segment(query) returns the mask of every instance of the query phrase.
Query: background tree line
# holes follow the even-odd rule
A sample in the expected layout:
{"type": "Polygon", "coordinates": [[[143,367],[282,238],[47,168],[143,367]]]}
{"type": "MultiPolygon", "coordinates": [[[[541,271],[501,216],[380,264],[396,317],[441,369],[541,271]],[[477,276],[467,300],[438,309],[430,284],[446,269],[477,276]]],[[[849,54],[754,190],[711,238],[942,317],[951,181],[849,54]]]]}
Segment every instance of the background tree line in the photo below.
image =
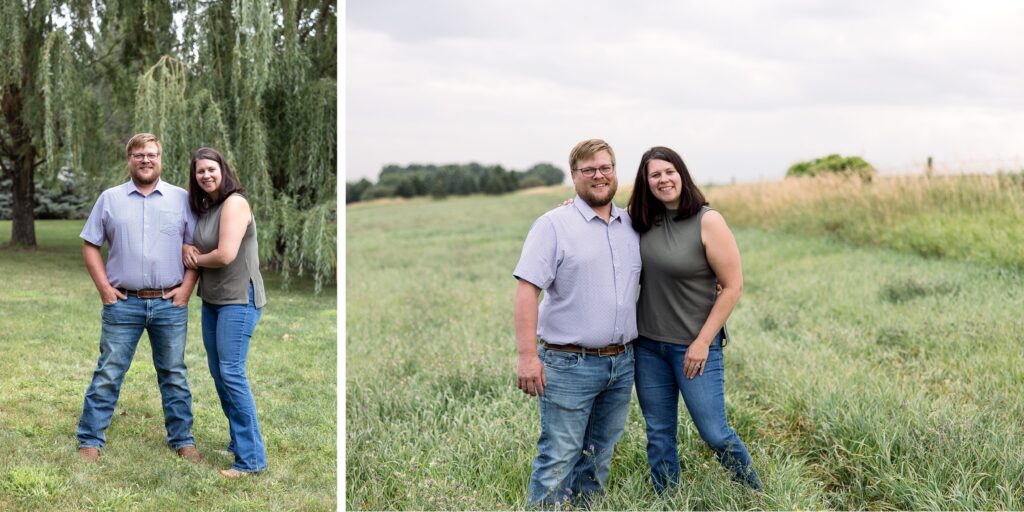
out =
{"type": "Polygon", "coordinates": [[[336,56],[337,20],[334,0],[142,0],[138,2],[114,2],[107,0],[0,1],[0,182],[0,210],[8,210],[12,223],[11,246],[35,247],[34,222],[47,200],[67,201],[66,216],[81,215],[77,200],[87,196],[87,210],[102,189],[127,180],[123,145],[134,132],[152,132],[162,140],[163,180],[186,187],[190,153],[201,146],[212,146],[224,153],[246,188],[257,219],[261,260],[282,271],[286,279],[293,273],[313,275],[318,287],[336,275],[336,56]],[[70,182],[75,196],[60,195],[70,182]]]}
{"type": "Polygon", "coordinates": [[[400,197],[407,198],[429,195],[437,199],[442,199],[450,195],[467,195],[481,193],[496,195],[520,189],[564,183],[565,173],[559,167],[546,163],[539,163],[524,171],[506,170],[501,165],[485,166],[474,162],[467,164],[428,165],[412,164],[408,166],[388,165],[383,167],[378,182],[374,184],[365,178],[357,182],[346,182],[346,204],[388,197],[400,197]]]}

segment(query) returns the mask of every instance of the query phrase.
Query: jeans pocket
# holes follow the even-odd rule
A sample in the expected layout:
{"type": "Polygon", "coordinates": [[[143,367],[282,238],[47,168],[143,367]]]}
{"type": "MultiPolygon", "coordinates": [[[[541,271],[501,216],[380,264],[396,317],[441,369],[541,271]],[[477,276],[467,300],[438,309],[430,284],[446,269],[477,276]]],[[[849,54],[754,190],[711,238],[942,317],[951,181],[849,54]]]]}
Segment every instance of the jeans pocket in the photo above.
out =
{"type": "Polygon", "coordinates": [[[123,301],[119,298],[115,298],[115,302],[108,304],[102,304],[101,314],[103,321],[108,321],[112,320],[115,308],[123,301]]]}
{"type": "Polygon", "coordinates": [[[544,354],[543,363],[545,367],[553,369],[569,369],[578,366],[582,359],[582,354],[547,349],[544,354]]]}
{"type": "Polygon", "coordinates": [[[188,319],[188,306],[187,302],[184,306],[178,306],[173,303],[173,299],[162,299],[163,304],[159,311],[160,316],[172,325],[187,325],[188,319]]]}
{"type": "Polygon", "coordinates": [[[720,363],[723,359],[723,351],[720,345],[716,344],[709,347],[709,350],[707,359],[709,363],[713,363],[717,362],[720,363]]]}

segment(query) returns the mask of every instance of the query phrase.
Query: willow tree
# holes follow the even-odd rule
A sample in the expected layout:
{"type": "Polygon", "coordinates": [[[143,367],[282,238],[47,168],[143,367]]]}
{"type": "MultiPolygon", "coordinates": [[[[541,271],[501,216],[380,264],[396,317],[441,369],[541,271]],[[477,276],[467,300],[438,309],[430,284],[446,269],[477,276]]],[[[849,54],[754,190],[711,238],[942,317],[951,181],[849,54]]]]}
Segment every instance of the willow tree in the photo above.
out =
{"type": "MultiPolygon", "coordinates": [[[[18,0],[0,2],[0,82],[3,119],[0,129],[0,169],[12,181],[12,245],[36,246],[34,223],[34,193],[37,170],[44,178],[52,179],[63,166],[81,163],[81,152],[72,150],[81,140],[77,131],[88,109],[71,108],[73,104],[87,105],[87,99],[78,86],[81,82],[77,72],[83,56],[77,49],[83,38],[83,26],[78,23],[69,24],[70,33],[54,24],[53,15],[60,2],[37,2],[28,5],[18,0]]],[[[73,11],[76,20],[89,17],[88,5],[76,5],[73,11]]]]}
{"type": "Polygon", "coordinates": [[[164,179],[184,185],[189,153],[200,146],[212,146],[223,151],[249,193],[257,222],[261,259],[279,268],[287,279],[293,272],[312,275],[317,290],[336,274],[336,65],[336,18],[333,2],[250,0],[213,2],[185,1],[182,49],[175,57],[165,56],[142,75],[136,92],[133,131],[152,131],[163,138],[164,179]]]}
{"type": "Polygon", "coordinates": [[[176,33],[169,3],[146,0],[142,12],[131,2],[80,0],[3,0],[0,4],[0,91],[3,116],[0,120],[0,170],[12,182],[12,245],[32,247],[36,245],[34,223],[35,183],[56,185],[59,177],[71,173],[109,181],[104,175],[116,168],[123,178],[123,155],[116,149],[129,128],[132,94],[139,72],[158,58],[160,49],[172,47],[176,33]]]}

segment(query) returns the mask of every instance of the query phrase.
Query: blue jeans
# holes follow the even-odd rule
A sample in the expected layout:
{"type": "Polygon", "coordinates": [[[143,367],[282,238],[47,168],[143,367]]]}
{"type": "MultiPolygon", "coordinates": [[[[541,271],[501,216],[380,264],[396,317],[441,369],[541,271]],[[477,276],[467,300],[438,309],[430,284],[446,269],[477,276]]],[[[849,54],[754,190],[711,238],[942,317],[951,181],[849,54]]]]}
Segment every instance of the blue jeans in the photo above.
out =
{"type": "Polygon", "coordinates": [[[92,380],[85,393],[83,408],[76,434],[80,447],[104,447],[106,440],[104,432],[111,422],[124,377],[130,366],[143,330],[148,332],[152,350],[153,361],[161,394],[168,445],[174,449],[195,444],[191,429],[193,424],[192,397],[186,378],[187,368],[184,361],[188,314],[187,306],[177,307],[168,299],[142,299],[129,295],[126,300],[118,300],[113,304],[103,306],[100,345],[100,355],[92,380]]]}
{"type": "Polygon", "coordinates": [[[538,346],[538,355],[543,363],[547,384],[539,400],[541,429],[537,444],[538,453],[532,467],[527,499],[530,507],[550,507],[566,501],[585,500],[602,489],[607,481],[614,447],[624,429],[632,392],[634,369],[633,346],[628,346],[625,352],[616,356],[598,356],[551,350],[538,346]]]}
{"type": "Polygon", "coordinates": [[[230,442],[227,449],[235,455],[234,469],[245,472],[257,472],[266,469],[267,465],[265,450],[257,418],[254,399],[246,374],[246,361],[251,337],[263,310],[254,306],[252,285],[250,283],[248,304],[235,304],[219,305],[202,301],[202,332],[210,371],[225,415],[228,421],[230,442]]]}
{"type": "Polygon", "coordinates": [[[724,372],[720,334],[711,344],[703,374],[687,380],[684,370],[684,360],[687,346],[655,341],[641,336],[636,343],[636,387],[639,403],[647,425],[646,430],[648,440],[647,451],[653,483],[659,493],[679,481],[680,465],[676,440],[678,424],[678,399],[680,392],[692,419],[701,437],[716,454],[719,461],[731,474],[733,479],[755,489],[761,489],[761,483],[745,446],[733,429],[727,425],[724,392],[724,372]]]}

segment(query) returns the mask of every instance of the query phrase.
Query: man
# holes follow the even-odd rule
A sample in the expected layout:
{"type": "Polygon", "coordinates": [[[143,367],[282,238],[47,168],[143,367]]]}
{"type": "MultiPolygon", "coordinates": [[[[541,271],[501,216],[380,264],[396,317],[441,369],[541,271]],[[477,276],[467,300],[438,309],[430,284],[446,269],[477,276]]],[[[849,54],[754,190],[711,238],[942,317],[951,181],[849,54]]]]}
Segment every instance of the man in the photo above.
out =
{"type": "Polygon", "coordinates": [[[180,456],[197,463],[200,459],[191,431],[193,421],[191,393],[187,383],[184,356],[188,316],[187,305],[196,280],[196,272],[184,269],[181,249],[183,242],[191,243],[195,219],[189,207],[186,190],[161,181],[161,144],[153,134],[141,133],[132,137],[126,147],[127,166],[132,180],[103,192],[97,201],[81,233],[85,264],[103,303],[99,361],[85,395],[83,409],[76,433],[79,443],[79,454],[86,462],[96,462],[106,441],[104,432],[111,422],[123,379],[130,365],[143,330],[148,332],[161,395],[168,443],[180,456]],[[104,266],[100,247],[108,243],[108,259],[104,266]]]}
{"type": "Polygon", "coordinates": [[[518,281],[515,299],[515,323],[518,353],[518,388],[528,395],[539,397],[541,428],[527,496],[530,507],[548,507],[569,500],[586,503],[593,493],[600,491],[607,481],[614,446],[623,432],[632,391],[634,356],[630,342],[637,337],[635,303],[641,266],[638,237],[626,212],[611,203],[617,188],[614,153],[607,143],[597,138],[580,142],[570,153],[570,168],[577,195],[573,203],[550,211],[533,223],[514,274],[518,281]],[[546,294],[538,309],[538,299],[541,289],[546,294]]]}

